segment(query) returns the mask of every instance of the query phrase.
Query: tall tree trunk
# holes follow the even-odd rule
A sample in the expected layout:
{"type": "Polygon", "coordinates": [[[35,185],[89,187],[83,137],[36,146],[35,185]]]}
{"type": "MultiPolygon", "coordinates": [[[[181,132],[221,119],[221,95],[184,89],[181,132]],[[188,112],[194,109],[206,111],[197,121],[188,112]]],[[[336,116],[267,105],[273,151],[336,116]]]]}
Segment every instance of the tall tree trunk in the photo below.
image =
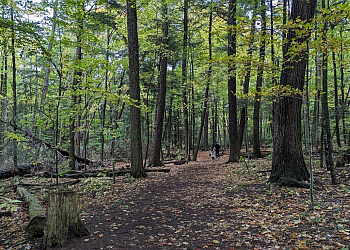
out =
{"type": "Polygon", "coordinates": [[[5,122],[0,122],[0,145],[2,149],[1,152],[0,159],[3,165],[3,167],[6,167],[7,161],[7,145],[8,143],[7,130],[8,104],[7,94],[8,76],[8,58],[7,43],[5,40],[3,43],[3,56],[2,60],[3,60],[1,71],[1,89],[0,94],[1,94],[3,98],[1,100],[1,119],[5,122]]]}
{"type": "Polygon", "coordinates": [[[345,146],[347,141],[346,128],[346,122],[345,118],[346,104],[345,100],[344,83],[344,65],[343,44],[343,40],[342,42],[343,36],[343,27],[342,25],[340,32],[340,75],[341,95],[341,107],[342,127],[342,132],[344,144],[345,146]]]}
{"type": "MultiPolygon", "coordinates": [[[[332,185],[337,183],[334,169],[333,154],[333,150],[331,138],[330,123],[328,104],[328,60],[327,39],[327,35],[328,25],[325,21],[323,30],[322,39],[325,47],[322,56],[322,95],[321,99],[322,109],[322,116],[324,132],[324,138],[325,158],[326,162],[327,170],[331,172],[332,185]]],[[[322,0],[322,8],[325,9],[326,7],[325,0],[322,0]]]]}
{"type": "Polygon", "coordinates": [[[228,162],[239,162],[239,157],[240,151],[238,139],[237,114],[236,84],[236,48],[236,12],[236,0],[229,0],[228,19],[228,91],[229,113],[229,141],[230,149],[228,162]]]}
{"type": "Polygon", "coordinates": [[[265,2],[266,1],[262,0],[260,8],[261,8],[261,23],[262,25],[261,30],[262,32],[260,38],[261,43],[260,44],[259,60],[257,72],[257,77],[256,90],[254,107],[253,120],[253,156],[257,158],[261,158],[263,157],[260,150],[261,143],[260,140],[260,118],[261,94],[260,94],[262,86],[265,56],[266,42],[266,9],[265,2]]]}
{"type": "Polygon", "coordinates": [[[249,41],[248,42],[247,61],[244,68],[245,68],[245,75],[243,89],[244,98],[245,98],[243,107],[241,109],[241,113],[239,127],[238,133],[239,147],[240,149],[242,146],[243,139],[244,135],[244,132],[246,127],[246,123],[248,112],[248,96],[251,73],[252,57],[253,52],[254,48],[253,49],[255,34],[255,10],[254,8],[254,13],[252,17],[251,24],[249,41]]]}
{"type": "Polygon", "coordinates": [[[137,18],[136,1],[131,0],[127,0],[127,21],[128,41],[129,63],[129,82],[130,98],[133,100],[134,104],[130,106],[130,131],[131,165],[130,172],[131,170],[131,175],[135,178],[145,177],[146,173],[143,167],[142,156],[141,124],[140,96],[139,68],[139,45],[138,41],[137,18]]]}
{"type": "Polygon", "coordinates": [[[319,106],[320,90],[319,86],[320,82],[321,69],[319,59],[319,55],[316,51],[315,60],[315,85],[316,91],[314,105],[314,109],[313,128],[313,139],[315,147],[315,152],[318,152],[319,144],[319,116],[320,110],[319,106]]]}
{"type": "Polygon", "coordinates": [[[212,5],[212,0],[210,4],[209,23],[208,37],[209,49],[209,64],[207,76],[207,85],[206,85],[204,101],[203,110],[201,118],[201,122],[199,131],[197,139],[196,146],[195,150],[193,154],[193,160],[196,162],[199,149],[203,131],[206,116],[208,108],[209,89],[211,81],[212,69],[212,24],[213,20],[212,5]]]}
{"type": "Polygon", "coordinates": [[[167,148],[167,157],[170,157],[171,153],[172,137],[172,111],[173,96],[170,91],[169,109],[168,114],[168,120],[167,141],[168,139],[167,148]]]}
{"type": "Polygon", "coordinates": [[[80,65],[82,58],[82,49],[81,44],[82,40],[81,39],[83,30],[84,12],[84,4],[80,3],[78,7],[77,20],[78,24],[77,29],[77,39],[76,56],[75,54],[76,59],[76,63],[74,72],[73,76],[72,91],[72,108],[71,106],[72,111],[70,116],[69,139],[69,165],[70,169],[75,170],[75,160],[76,156],[75,151],[76,137],[77,129],[77,125],[79,121],[78,108],[77,106],[80,98],[78,91],[82,78],[82,70],[80,65]]]}
{"type": "Polygon", "coordinates": [[[335,114],[335,127],[336,141],[339,148],[341,148],[340,134],[339,121],[340,121],[339,116],[340,111],[339,104],[338,89],[337,68],[335,51],[333,49],[332,53],[333,69],[334,88],[335,114]]]}
{"type": "MultiPolygon", "coordinates": [[[[42,89],[40,104],[39,115],[41,118],[44,114],[44,110],[46,98],[47,93],[49,84],[49,78],[51,70],[50,66],[48,64],[45,70],[45,75],[43,84],[42,89]]],[[[49,52],[52,52],[53,46],[53,42],[56,30],[56,24],[57,12],[58,0],[56,0],[54,5],[52,21],[51,31],[48,49],[49,52]]],[[[36,145],[36,151],[34,159],[36,162],[39,155],[41,144],[36,145]]],[[[38,138],[41,138],[42,130],[41,126],[39,126],[37,132],[38,138]]]]}
{"type": "Polygon", "coordinates": [[[167,8],[167,4],[163,4],[163,11],[162,18],[163,22],[162,27],[162,48],[160,62],[159,85],[159,89],[157,109],[155,134],[153,144],[153,152],[150,165],[157,166],[161,165],[161,157],[160,159],[161,151],[162,134],[163,128],[164,116],[166,100],[167,76],[167,70],[168,36],[168,25],[167,8]]]}
{"type": "Polygon", "coordinates": [[[192,159],[190,159],[189,134],[188,109],[188,102],[187,97],[188,93],[187,88],[188,90],[187,83],[187,58],[188,48],[187,44],[188,36],[188,0],[184,0],[184,15],[183,26],[184,30],[183,37],[183,45],[182,66],[182,85],[183,91],[182,89],[183,109],[184,133],[185,139],[184,137],[185,149],[185,161],[188,162],[192,159]]]}
{"type": "MultiPolygon", "coordinates": [[[[17,93],[16,72],[16,64],[15,45],[15,41],[14,20],[14,7],[12,4],[11,9],[11,20],[13,25],[11,31],[11,46],[12,66],[12,76],[13,106],[13,116],[14,134],[16,134],[17,128],[17,93]]],[[[18,163],[17,154],[17,141],[15,138],[13,141],[14,145],[13,152],[13,166],[16,167],[18,163]]]]}
{"type": "MultiPolygon", "coordinates": [[[[293,93],[288,96],[278,97],[276,105],[276,112],[274,134],[274,143],[271,175],[269,181],[277,184],[281,186],[307,186],[303,181],[308,181],[309,175],[303,156],[302,147],[301,112],[302,101],[299,93],[293,93]]],[[[295,45],[301,49],[310,36],[310,32],[308,29],[305,35],[301,37],[297,36],[299,30],[293,27],[288,30],[288,34],[285,46],[287,51],[292,53],[284,53],[280,84],[282,88],[289,87],[303,91],[305,79],[305,73],[307,61],[307,50],[300,51],[296,54],[291,50],[295,45]]],[[[316,0],[293,0],[290,21],[294,23],[299,19],[308,23],[313,18],[316,5],[316,0]]]]}
{"type": "MultiPolygon", "coordinates": [[[[107,106],[107,98],[105,97],[103,101],[102,109],[101,114],[101,135],[100,133],[101,142],[100,161],[103,162],[104,160],[104,150],[105,138],[104,134],[105,128],[106,110],[107,106]]],[[[109,29],[107,29],[107,38],[106,53],[105,60],[106,58],[105,81],[104,89],[107,94],[108,91],[108,87],[109,61],[109,52],[110,40],[110,36],[109,29]]]]}

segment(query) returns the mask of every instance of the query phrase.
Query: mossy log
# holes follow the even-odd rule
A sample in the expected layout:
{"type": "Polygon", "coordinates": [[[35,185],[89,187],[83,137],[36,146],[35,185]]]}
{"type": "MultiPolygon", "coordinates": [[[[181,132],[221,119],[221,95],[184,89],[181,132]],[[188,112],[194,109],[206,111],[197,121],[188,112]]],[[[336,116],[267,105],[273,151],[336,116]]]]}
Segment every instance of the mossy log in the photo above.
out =
{"type": "Polygon", "coordinates": [[[83,224],[80,218],[77,200],[76,192],[68,190],[63,190],[61,191],[52,191],[49,193],[48,200],[47,218],[45,226],[44,235],[44,245],[47,249],[47,247],[59,246],[63,246],[66,241],[71,238],[75,237],[79,237],[89,235],[88,231],[83,224]]]}
{"type": "Polygon", "coordinates": [[[46,218],[44,209],[37,198],[32,194],[28,192],[25,188],[21,187],[17,187],[17,191],[25,200],[28,205],[29,209],[29,223],[26,228],[26,231],[30,233],[32,236],[37,237],[42,237],[43,235],[44,228],[45,222],[45,218],[46,218]]]}

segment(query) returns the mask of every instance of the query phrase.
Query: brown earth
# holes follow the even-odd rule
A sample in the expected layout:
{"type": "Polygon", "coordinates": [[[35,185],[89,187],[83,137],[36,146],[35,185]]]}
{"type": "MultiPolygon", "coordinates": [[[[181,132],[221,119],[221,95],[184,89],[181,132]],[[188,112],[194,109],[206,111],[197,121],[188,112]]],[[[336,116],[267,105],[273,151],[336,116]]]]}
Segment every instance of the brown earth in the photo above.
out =
{"type": "MultiPolygon", "coordinates": [[[[337,169],[341,184],[334,186],[330,185],[329,173],[320,169],[315,170],[319,183],[315,192],[315,208],[310,211],[309,190],[293,188],[279,188],[266,184],[269,172],[271,161],[267,159],[250,161],[246,163],[226,164],[227,156],[223,156],[219,159],[211,160],[207,152],[202,152],[197,162],[181,165],[170,164],[165,166],[171,169],[170,173],[150,173],[146,179],[134,180],[129,177],[120,177],[115,184],[110,184],[110,179],[98,178],[85,180],[76,188],[80,195],[81,216],[90,233],[87,237],[69,239],[65,246],[57,249],[181,249],[347,249],[350,244],[350,193],[348,169],[337,169]]],[[[1,222],[0,249],[42,249],[42,239],[32,239],[23,230],[27,222],[23,204],[14,215],[1,222]],[[12,233],[10,228],[14,223],[18,226],[12,233]]]]}

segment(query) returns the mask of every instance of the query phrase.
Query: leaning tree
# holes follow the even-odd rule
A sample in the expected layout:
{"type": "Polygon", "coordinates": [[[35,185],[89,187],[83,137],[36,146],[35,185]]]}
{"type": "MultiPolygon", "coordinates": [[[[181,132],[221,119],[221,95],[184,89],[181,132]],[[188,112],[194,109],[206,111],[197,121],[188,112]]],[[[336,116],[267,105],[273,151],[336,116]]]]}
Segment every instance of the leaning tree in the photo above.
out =
{"type": "Polygon", "coordinates": [[[311,27],[311,25],[304,25],[311,22],[314,15],[316,4],[316,0],[293,0],[290,18],[292,25],[289,26],[286,40],[284,43],[288,52],[284,54],[282,69],[279,86],[280,94],[277,99],[275,109],[274,140],[272,166],[272,172],[269,181],[277,184],[281,186],[305,186],[306,182],[309,178],[309,174],[303,157],[302,148],[301,112],[302,102],[301,90],[303,91],[308,54],[306,43],[310,36],[310,30],[306,27],[311,27]]]}

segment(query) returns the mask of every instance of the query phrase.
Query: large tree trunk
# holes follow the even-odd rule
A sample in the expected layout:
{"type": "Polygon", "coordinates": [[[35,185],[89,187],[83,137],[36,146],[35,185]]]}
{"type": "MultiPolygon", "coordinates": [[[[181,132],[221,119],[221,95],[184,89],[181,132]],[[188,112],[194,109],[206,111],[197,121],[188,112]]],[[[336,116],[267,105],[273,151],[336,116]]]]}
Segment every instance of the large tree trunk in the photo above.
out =
{"type": "Polygon", "coordinates": [[[163,47],[161,52],[159,80],[159,89],[157,111],[156,127],[155,131],[153,145],[153,151],[151,161],[151,166],[157,166],[161,165],[161,157],[160,159],[161,151],[161,147],[163,127],[164,117],[166,98],[167,78],[166,80],[167,72],[167,64],[168,42],[168,25],[167,10],[167,6],[165,3],[163,7],[163,12],[162,19],[164,20],[162,26],[162,43],[163,47]]]}
{"type": "Polygon", "coordinates": [[[262,32],[260,38],[261,41],[260,44],[259,60],[257,72],[257,77],[256,90],[254,107],[253,120],[253,156],[257,158],[261,158],[263,157],[260,150],[261,143],[260,140],[260,118],[261,94],[260,94],[262,86],[263,79],[264,63],[265,58],[266,38],[266,10],[265,1],[263,0],[261,2],[261,22],[262,26],[261,28],[262,32]]]}
{"type": "Polygon", "coordinates": [[[79,237],[89,235],[88,231],[83,224],[80,218],[78,205],[77,201],[77,197],[75,192],[66,190],[67,191],[54,191],[49,193],[48,202],[47,214],[47,218],[44,231],[44,239],[43,239],[45,247],[62,246],[66,242],[68,238],[75,237],[79,237]]]}
{"type": "MultiPolygon", "coordinates": [[[[269,181],[282,186],[307,186],[303,181],[308,181],[309,175],[303,156],[302,147],[301,113],[302,99],[300,93],[291,93],[287,96],[279,97],[276,104],[276,111],[274,135],[274,141],[272,165],[272,172],[269,181]]],[[[305,79],[305,73],[307,61],[307,50],[299,51],[297,54],[291,50],[295,46],[301,47],[310,38],[310,30],[302,37],[297,36],[299,30],[293,27],[289,29],[286,44],[286,50],[292,53],[284,53],[284,61],[281,74],[280,83],[281,88],[291,87],[293,89],[303,90],[305,79]]],[[[291,15],[290,19],[294,23],[298,18],[302,21],[310,22],[314,15],[316,4],[316,0],[294,0],[292,4],[291,15]]]]}
{"type": "Polygon", "coordinates": [[[237,109],[236,86],[236,65],[235,61],[236,53],[236,0],[229,0],[228,21],[228,29],[229,27],[228,36],[228,91],[229,113],[229,141],[230,149],[228,162],[239,162],[239,157],[240,151],[238,139],[237,114],[237,109]]]}
{"type": "Polygon", "coordinates": [[[134,104],[130,106],[130,138],[131,160],[131,168],[130,166],[131,175],[135,178],[145,177],[146,175],[143,165],[142,158],[142,151],[141,128],[141,121],[140,98],[139,68],[139,45],[138,40],[137,21],[137,17],[136,2],[131,0],[127,0],[127,25],[128,35],[129,69],[129,85],[130,97],[134,103],[134,104]]]}

